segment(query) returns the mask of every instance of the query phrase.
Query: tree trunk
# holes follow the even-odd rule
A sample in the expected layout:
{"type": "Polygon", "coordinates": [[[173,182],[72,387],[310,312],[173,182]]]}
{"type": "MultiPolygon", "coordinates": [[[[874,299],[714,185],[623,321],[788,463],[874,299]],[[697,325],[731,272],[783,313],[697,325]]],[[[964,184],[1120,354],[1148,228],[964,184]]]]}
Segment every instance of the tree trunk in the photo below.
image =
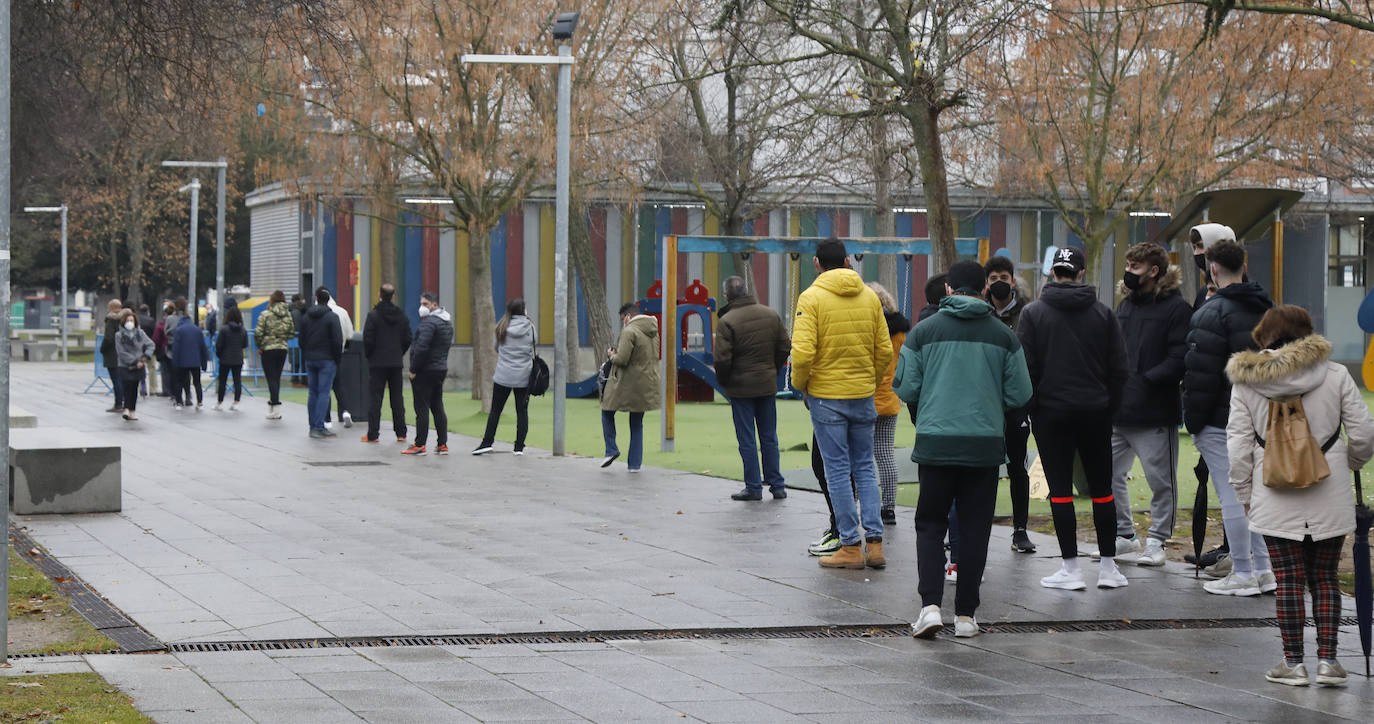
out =
{"type": "MultiPolygon", "coordinates": [[[[888,131],[886,116],[876,116],[869,122],[871,163],[875,186],[875,198],[876,232],[879,237],[896,237],[892,197],[892,164],[887,141],[888,131]]],[[[878,281],[894,295],[898,294],[897,285],[898,256],[893,254],[883,254],[877,256],[878,281]]]]}
{"type": "MultiPolygon", "coordinates": [[[[583,300],[588,310],[589,339],[598,368],[604,360],[605,350],[615,343],[615,331],[612,325],[611,313],[606,304],[604,280],[597,266],[594,252],[591,247],[585,212],[571,214],[569,233],[569,244],[572,266],[581,282],[583,300]]],[[[575,356],[570,355],[569,381],[575,381],[575,356]]],[[[575,198],[571,208],[584,209],[581,199],[575,198]]],[[[571,309],[574,316],[576,309],[575,304],[571,309]]]]}
{"type": "Polygon", "coordinates": [[[110,278],[112,294],[114,297],[119,298],[121,294],[120,276],[118,266],[118,235],[111,234],[109,241],[109,248],[110,278]]]}
{"type": "Polygon", "coordinates": [[[578,369],[579,333],[579,322],[577,313],[578,305],[578,297],[575,285],[579,275],[570,269],[568,276],[568,289],[566,310],[567,330],[565,344],[565,351],[567,360],[566,381],[576,381],[579,377],[578,369]]]}
{"type": "Polygon", "coordinates": [[[469,285],[472,315],[472,337],[473,357],[472,380],[472,398],[481,400],[481,409],[484,414],[491,411],[491,377],[496,366],[495,333],[495,316],[490,259],[490,244],[489,227],[472,225],[469,235],[469,285]]]}
{"type": "MultiPolygon", "coordinates": [[[[395,215],[390,204],[379,196],[379,200],[374,200],[374,214],[380,218],[379,233],[379,261],[378,278],[381,283],[389,283],[399,286],[396,265],[396,232],[395,215]]],[[[405,290],[411,297],[417,296],[413,290],[405,290]]],[[[380,287],[380,283],[373,285],[380,287]]]]}
{"type": "MultiPolygon", "coordinates": [[[[756,292],[754,276],[752,269],[752,257],[745,254],[732,254],[735,268],[735,275],[739,276],[744,280],[747,294],[756,297],[756,292]]],[[[738,210],[730,212],[726,216],[723,234],[727,236],[744,236],[744,217],[738,210]]]]}
{"type": "Polygon", "coordinates": [[[952,212],[949,204],[947,175],[938,125],[939,109],[929,106],[908,109],[907,117],[911,124],[920,167],[924,195],[926,200],[929,235],[931,239],[933,267],[939,274],[945,271],[958,259],[952,212]]]}
{"type": "Polygon", "coordinates": [[[145,257],[146,223],[144,205],[147,188],[147,178],[140,170],[135,176],[133,186],[130,192],[129,201],[130,207],[126,216],[125,237],[127,242],[130,261],[129,287],[127,295],[129,304],[135,307],[142,303],[141,286],[145,257]]]}

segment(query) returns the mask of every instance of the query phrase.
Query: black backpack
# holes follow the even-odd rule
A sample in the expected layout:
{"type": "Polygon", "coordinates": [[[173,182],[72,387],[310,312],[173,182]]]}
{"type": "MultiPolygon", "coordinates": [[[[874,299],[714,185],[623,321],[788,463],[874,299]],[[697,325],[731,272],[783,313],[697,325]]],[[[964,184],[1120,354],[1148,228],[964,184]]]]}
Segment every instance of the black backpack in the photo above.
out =
{"type": "Polygon", "coordinates": [[[548,391],[550,384],[550,374],[548,366],[543,359],[536,354],[533,359],[531,370],[528,383],[528,394],[535,396],[542,396],[548,391]]]}

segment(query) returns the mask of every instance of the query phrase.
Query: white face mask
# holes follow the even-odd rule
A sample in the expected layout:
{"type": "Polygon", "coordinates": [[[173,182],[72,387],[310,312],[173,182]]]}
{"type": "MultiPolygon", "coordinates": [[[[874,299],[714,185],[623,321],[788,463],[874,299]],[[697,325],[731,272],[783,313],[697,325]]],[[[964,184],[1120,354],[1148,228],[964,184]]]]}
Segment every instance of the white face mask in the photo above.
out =
{"type": "Polygon", "coordinates": [[[419,307],[418,312],[419,317],[423,319],[430,314],[430,309],[423,305],[419,307]]]}
{"type": "Polygon", "coordinates": [[[133,321],[126,321],[123,325],[125,329],[129,330],[133,330],[136,326],[133,321]]]}

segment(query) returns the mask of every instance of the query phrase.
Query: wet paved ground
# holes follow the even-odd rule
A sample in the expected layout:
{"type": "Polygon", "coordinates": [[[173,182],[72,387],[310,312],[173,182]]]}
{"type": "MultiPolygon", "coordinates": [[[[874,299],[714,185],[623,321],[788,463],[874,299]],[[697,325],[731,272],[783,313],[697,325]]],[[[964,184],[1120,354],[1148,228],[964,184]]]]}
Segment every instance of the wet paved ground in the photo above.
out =
{"type": "MultiPolygon", "coordinates": [[[[475,441],[454,435],[452,457],[402,458],[397,443],[361,444],[358,426],[327,443],[306,438],[303,406],[287,405],[283,421],[264,420],[265,402],[249,399],[241,413],[174,411],[160,399],[146,404],[133,425],[105,412],[96,395],[80,395],[89,367],[15,364],[13,402],[38,414],[40,427],[73,427],[124,447],[124,512],[112,515],[20,518],[35,540],[148,631],[166,643],[369,636],[902,624],[917,613],[914,536],[909,509],[887,535],[885,571],[822,571],[804,549],[824,524],[824,501],[800,491],[783,501],[737,503],[727,499],[737,482],[650,468],[637,477],[588,459],[466,454],[475,441]]],[[[1063,720],[1312,720],[1341,717],[1367,721],[1374,687],[1362,677],[1343,690],[1296,690],[1265,683],[1261,672],[1279,658],[1278,634],[1271,629],[990,634],[974,639],[715,639],[447,647],[368,648],[91,657],[24,663],[25,668],[94,668],[160,721],[434,721],[699,719],[709,721],[1063,720]]],[[[978,617],[982,622],[1272,617],[1274,600],[1208,597],[1184,568],[1126,569],[1131,586],[1117,591],[1052,592],[1036,582],[1057,567],[1052,539],[1040,535],[1041,554],[1020,557],[1007,550],[1008,529],[996,528],[978,617]]],[[[1352,632],[1341,644],[1359,646],[1352,632]]]]}

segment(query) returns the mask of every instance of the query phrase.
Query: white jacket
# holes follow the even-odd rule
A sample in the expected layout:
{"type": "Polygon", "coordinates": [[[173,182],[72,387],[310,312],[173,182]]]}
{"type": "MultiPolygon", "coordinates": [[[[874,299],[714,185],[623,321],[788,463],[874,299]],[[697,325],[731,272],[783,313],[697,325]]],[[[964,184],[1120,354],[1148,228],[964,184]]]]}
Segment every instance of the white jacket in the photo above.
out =
{"type": "Polygon", "coordinates": [[[348,343],[352,338],[355,332],[351,318],[349,314],[343,307],[339,306],[331,295],[328,305],[333,312],[338,316],[341,329],[341,337],[343,346],[345,349],[348,343]]]}
{"type": "Polygon", "coordinates": [[[1266,535],[1300,541],[1306,536],[1318,541],[1349,534],[1354,531],[1354,496],[1350,471],[1361,469],[1374,455],[1374,422],[1347,368],[1329,361],[1332,345],[1320,335],[1311,335],[1274,350],[1248,351],[1235,354],[1225,369],[1233,385],[1227,432],[1231,482],[1241,503],[1249,505],[1250,530],[1266,535]],[[1303,489],[1277,489],[1264,486],[1262,466],[1265,451],[1255,440],[1256,433],[1263,437],[1267,428],[1269,400],[1301,395],[1311,434],[1323,445],[1342,424],[1348,441],[1340,438],[1325,454],[1332,475],[1303,489]]]}

